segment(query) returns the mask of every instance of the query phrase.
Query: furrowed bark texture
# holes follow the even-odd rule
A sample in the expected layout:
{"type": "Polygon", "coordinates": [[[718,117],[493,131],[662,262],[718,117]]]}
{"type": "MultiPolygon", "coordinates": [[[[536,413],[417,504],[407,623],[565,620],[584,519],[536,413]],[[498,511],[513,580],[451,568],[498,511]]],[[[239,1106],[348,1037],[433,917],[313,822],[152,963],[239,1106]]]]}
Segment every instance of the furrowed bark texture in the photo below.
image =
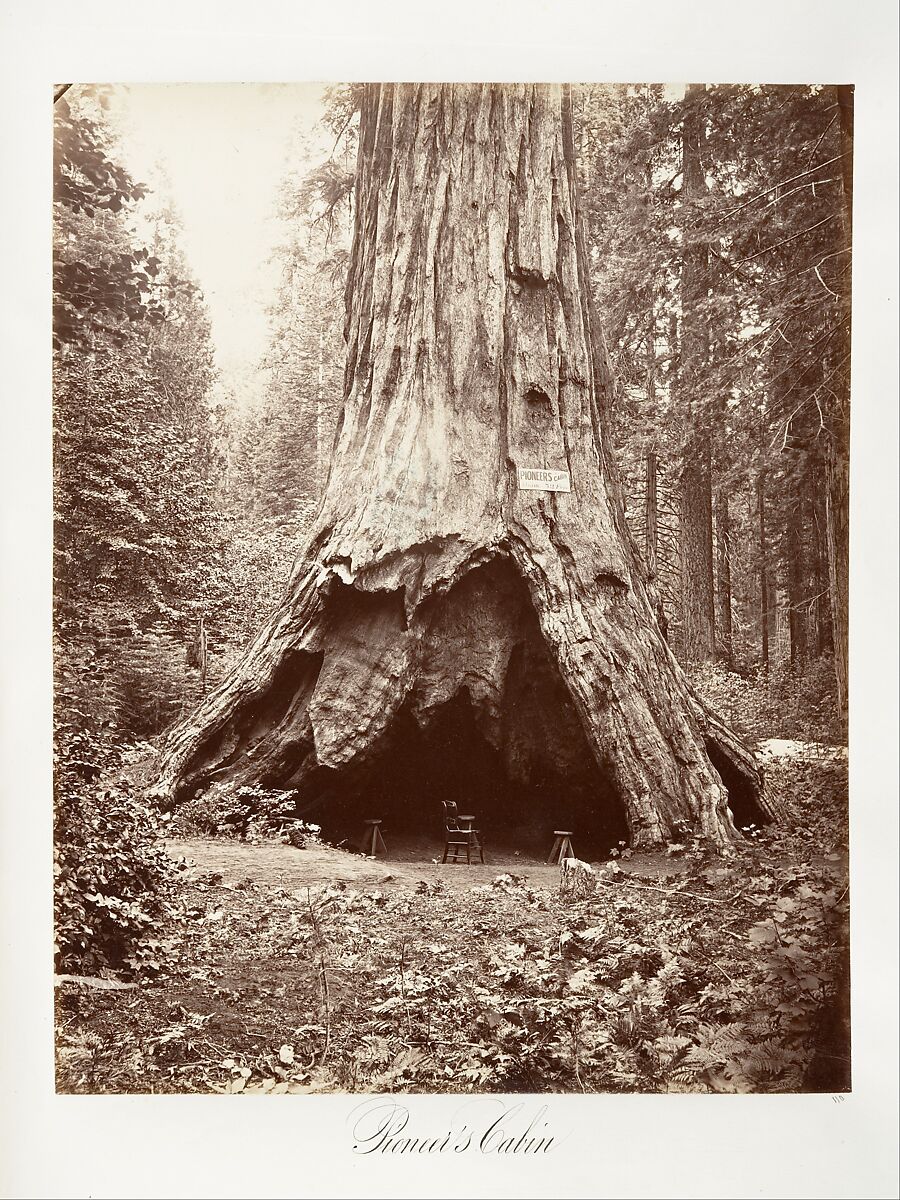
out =
{"type": "MultiPolygon", "coordinates": [[[[679,544],[681,609],[683,656],[688,662],[711,662],[716,656],[712,499],[712,451],[708,420],[694,393],[710,355],[710,336],[707,321],[700,307],[708,292],[709,253],[706,244],[697,241],[688,225],[682,257],[682,313],[680,351],[681,401],[688,423],[679,496],[679,544]]],[[[707,191],[701,151],[704,135],[700,109],[695,105],[685,113],[682,140],[683,193],[685,201],[698,201],[707,191]]],[[[703,85],[689,85],[687,95],[704,91],[703,85]]]]}
{"type": "Polygon", "coordinates": [[[658,513],[657,482],[657,455],[651,451],[645,455],[645,555],[648,579],[655,582],[658,572],[658,513]]]}
{"type": "Polygon", "coordinates": [[[832,437],[827,460],[827,536],[834,654],[839,712],[845,725],[847,721],[849,684],[848,666],[849,636],[849,509],[850,505],[849,462],[849,406],[840,402],[832,419],[832,437]]]}
{"type": "MultiPolygon", "coordinates": [[[[368,88],[361,119],[356,229],[347,288],[345,403],[323,504],[286,596],[232,675],[168,741],[161,788],[173,803],[218,779],[268,782],[298,789],[303,811],[376,803],[432,809],[441,788],[477,788],[477,776],[505,789],[508,805],[531,803],[554,815],[573,810],[645,846],[671,836],[681,820],[722,846],[735,834],[723,777],[736,812],[770,815],[753,758],[698,702],[656,628],[635,551],[628,538],[600,419],[609,374],[588,301],[590,291],[576,213],[574,157],[568,99],[560,89],[541,86],[379,85],[368,88]],[[562,468],[572,476],[569,494],[518,490],[516,467],[562,468]]],[[[505,815],[486,790],[479,794],[488,817],[505,815]]]]}
{"type": "MultiPolygon", "coordinates": [[[[827,533],[834,654],[839,712],[846,728],[848,718],[849,680],[849,536],[850,514],[850,374],[848,369],[838,373],[830,416],[826,459],[827,533]]],[[[845,245],[852,249],[854,88],[845,84],[837,89],[842,135],[843,223],[845,245]]],[[[851,341],[851,316],[848,296],[845,300],[846,322],[844,344],[839,351],[849,357],[851,341]]],[[[839,352],[837,347],[832,353],[835,358],[839,352]]]]}
{"type": "Polygon", "coordinates": [[[769,670],[770,599],[769,595],[768,548],[766,514],[766,478],[764,470],[760,470],[757,479],[757,510],[759,537],[759,585],[760,607],[759,617],[761,648],[761,660],[763,669],[767,674],[769,670]]]}
{"type": "Polygon", "coordinates": [[[794,498],[794,502],[789,512],[786,533],[787,583],[789,606],[790,660],[791,670],[801,674],[805,668],[808,654],[807,623],[807,570],[804,533],[805,529],[803,498],[802,493],[794,498]]]}
{"type": "Polygon", "coordinates": [[[716,623],[718,656],[727,666],[734,667],[733,641],[731,562],[732,541],[730,512],[727,492],[722,488],[716,495],[715,506],[717,572],[716,583],[717,619],[716,623]]]}

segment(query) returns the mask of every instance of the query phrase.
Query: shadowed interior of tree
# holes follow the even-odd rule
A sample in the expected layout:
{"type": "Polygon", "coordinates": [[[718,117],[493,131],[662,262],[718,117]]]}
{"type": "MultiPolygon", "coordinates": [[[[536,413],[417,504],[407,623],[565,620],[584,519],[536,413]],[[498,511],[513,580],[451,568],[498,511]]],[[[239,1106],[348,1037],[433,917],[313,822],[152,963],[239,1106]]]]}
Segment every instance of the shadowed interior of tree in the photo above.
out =
{"type": "Polygon", "coordinates": [[[422,615],[425,649],[415,684],[385,735],[369,752],[340,770],[317,767],[302,780],[300,812],[322,824],[325,837],[353,837],[366,817],[381,817],[393,830],[440,833],[442,800],[455,800],[462,812],[475,814],[486,838],[497,837],[539,851],[555,826],[575,829],[580,852],[599,856],[629,836],[624,810],[610,780],[598,765],[560,675],[546,647],[523,581],[509,560],[496,559],[468,573],[446,596],[433,598],[422,615]],[[432,691],[436,679],[447,680],[449,660],[468,665],[454,680],[457,687],[447,698],[432,691]]]}
{"type": "Polygon", "coordinates": [[[454,800],[462,813],[474,815],[488,845],[495,840],[537,853],[550,847],[554,827],[576,829],[579,853],[599,857],[628,836],[624,812],[609,783],[594,763],[586,744],[582,761],[561,765],[547,746],[530,745],[531,763],[509,763],[507,747],[494,747],[481,730],[468,693],[463,692],[435,713],[428,727],[420,728],[407,709],[400,714],[392,732],[371,760],[340,773],[320,769],[305,791],[308,801],[300,804],[301,814],[320,823],[327,840],[338,840],[358,834],[368,816],[384,819],[386,833],[425,833],[440,837],[443,831],[441,801],[454,800]]]}
{"type": "Polygon", "coordinates": [[[750,825],[762,826],[771,823],[771,818],[758,803],[757,796],[740,772],[736,771],[727,758],[711,739],[707,739],[706,746],[711,762],[720,775],[728,793],[728,804],[736,824],[741,830],[750,825]]]}

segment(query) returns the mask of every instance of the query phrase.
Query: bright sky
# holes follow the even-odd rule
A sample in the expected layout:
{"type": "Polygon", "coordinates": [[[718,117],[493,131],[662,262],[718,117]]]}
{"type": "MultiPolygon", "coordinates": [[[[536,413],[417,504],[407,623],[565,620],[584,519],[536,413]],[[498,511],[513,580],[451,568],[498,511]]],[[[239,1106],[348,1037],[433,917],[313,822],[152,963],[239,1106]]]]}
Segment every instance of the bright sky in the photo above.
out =
{"type": "Polygon", "coordinates": [[[172,200],[185,225],[180,245],[203,291],[210,313],[217,360],[224,383],[253,388],[255,365],[265,348],[267,332],[265,308],[273,300],[277,269],[268,259],[281,234],[275,214],[276,193],[287,168],[292,142],[296,150],[300,135],[307,134],[317,162],[330,151],[332,139],[317,124],[323,113],[323,84],[148,84],[116,87],[111,113],[123,132],[123,158],[134,177],[152,187],[159,201],[172,200]]]}

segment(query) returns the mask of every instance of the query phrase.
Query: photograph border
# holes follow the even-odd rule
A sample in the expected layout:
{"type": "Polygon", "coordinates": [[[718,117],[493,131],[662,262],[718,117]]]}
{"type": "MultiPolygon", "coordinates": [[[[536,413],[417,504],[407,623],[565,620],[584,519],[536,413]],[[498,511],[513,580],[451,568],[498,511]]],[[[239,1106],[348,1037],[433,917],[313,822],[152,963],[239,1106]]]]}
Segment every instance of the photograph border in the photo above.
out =
{"type": "MultiPolygon", "coordinates": [[[[3,20],[3,161],[9,165],[2,223],[11,247],[1,323],[5,346],[2,658],[2,870],[3,1138],[0,1188],[22,1196],[206,1195],[455,1196],[478,1190],[490,1196],[892,1196],[897,1098],[896,777],[896,314],[896,16],[888,4],[757,4],[752,11],[712,3],[665,5],[652,0],[621,13],[613,4],[458,3],[434,14],[411,2],[378,5],[376,12],[347,0],[297,15],[292,5],[180,3],[125,14],[111,4],[36,3],[3,20]],[[374,79],[530,79],[546,81],[741,81],[764,76],[766,82],[855,83],[855,223],[851,533],[851,809],[853,1092],[846,1096],[539,1096],[560,1139],[554,1154],[526,1161],[464,1155],[449,1168],[428,1159],[375,1159],[354,1154],[350,1116],[360,1096],[293,1097],[290,1104],[246,1097],[236,1108],[223,1097],[71,1097],[54,1095],[50,883],[50,536],[50,87],[59,81],[292,81],[374,79]]],[[[403,1096],[424,1131],[439,1132],[467,1097],[403,1096]]]]}

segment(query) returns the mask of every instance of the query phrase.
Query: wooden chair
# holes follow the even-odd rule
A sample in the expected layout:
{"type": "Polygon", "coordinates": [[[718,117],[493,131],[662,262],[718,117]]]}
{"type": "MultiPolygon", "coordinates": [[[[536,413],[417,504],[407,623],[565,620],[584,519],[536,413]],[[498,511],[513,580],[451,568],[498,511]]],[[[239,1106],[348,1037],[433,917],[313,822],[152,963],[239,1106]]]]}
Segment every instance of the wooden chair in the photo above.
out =
{"type": "Polygon", "coordinates": [[[475,817],[471,815],[460,815],[456,802],[442,802],[444,811],[445,833],[445,842],[442,863],[446,863],[449,855],[452,862],[460,861],[464,851],[467,864],[471,865],[471,857],[473,849],[479,854],[480,862],[484,863],[483,847],[480,837],[480,832],[474,826],[475,817]]]}

